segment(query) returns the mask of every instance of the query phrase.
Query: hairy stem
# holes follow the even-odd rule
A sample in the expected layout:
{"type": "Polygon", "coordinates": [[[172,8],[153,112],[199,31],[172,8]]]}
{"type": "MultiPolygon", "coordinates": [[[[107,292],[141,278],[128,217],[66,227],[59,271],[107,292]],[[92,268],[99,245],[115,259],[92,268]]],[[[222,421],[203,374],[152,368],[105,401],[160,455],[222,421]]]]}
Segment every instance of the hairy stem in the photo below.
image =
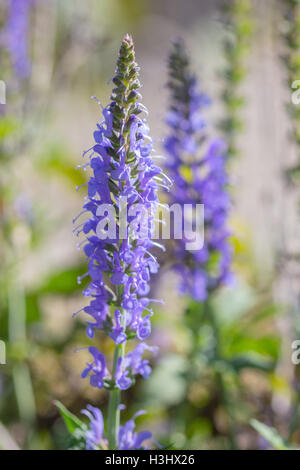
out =
{"type": "MultiPolygon", "coordinates": [[[[121,393],[120,389],[115,386],[110,392],[109,398],[108,415],[108,430],[109,450],[116,450],[118,447],[118,437],[120,422],[120,409],[119,407],[120,403],[121,393]]],[[[115,344],[112,375],[113,379],[116,377],[117,366],[119,358],[123,359],[125,355],[126,341],[119,345],[115,344]]],[[[117,304],[120,305],[123,293],[123,286],[119,285],[117,288],[117,304]]],[[[124,314],[123,319],[124,332],[126,328],[126,319],[124,314]]],[[[121,307],[118,308],[122,311],[121,307]]]]}

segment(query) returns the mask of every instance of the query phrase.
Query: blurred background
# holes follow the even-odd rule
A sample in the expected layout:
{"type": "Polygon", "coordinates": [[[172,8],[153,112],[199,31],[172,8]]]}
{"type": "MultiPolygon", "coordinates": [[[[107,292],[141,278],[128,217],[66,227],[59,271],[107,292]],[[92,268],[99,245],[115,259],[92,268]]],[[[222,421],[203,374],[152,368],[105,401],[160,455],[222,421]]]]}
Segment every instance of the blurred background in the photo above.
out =
{"type": "MultiPolygon", "coordinates": [[[[278,0],[207,1],[203,0],[65,0],[0,0],[0,79],[6,83],[6,103],[0,105],[0,338],[6,345],[6,364],[0,365],[0,449],[64,449],[68,444],[67,432],[53,402],[60,399],[75,415],[89,402],[105,410],[107,405],[106,392],[93,389],[79,376],[87,358],[85,351],[73,352],[87,345],[84,319],[71,317],[84,303],[76,278],[85,271],[83,257],[72,234],[72,219],[80,212],[84,194],[75,188],[87,180],[84,172],[76,169],[83,151],[89,148],[101,108],[91,96],[95,95],[104,106],[108,103],[111,87],[108,83],[113,74],[120,42],[126,32],[133,34],[141,76],[143,100],[149,111],[149,123],[157,152],[162,153],[168,97],[167,82],[167,59],[173,39],[184,38],[201,87],[213,100],[207,115],[210,136],[223,135],[228,141],[232,156],[229,169],[233,204],[230,222],[234,252],[235,284],[214,296],[211,304],[218,318],[218,339],[199,310],[192,306],[185,316],[185,299],[177,293],[177,281],[167,256],[161,258],[161,269],[153,283],[153,296],[165,299],[165,306],[156,309],[151,343],[161,346],[149,380],[139,382],[126,396],[126,415],[131,416],[138,408],[147,409],[147,414],[139,419],[139,427],[150,429],[160,444],[180,449],[269,448],[271,444],[252,427],[252,418],[272,427],[292,446],[300,445],[299,370],[292,362],[292,341],[300,338],[299,304],[300,278],[299,183],[298,179],[299,141],[296,134],[298,114],[291,104],[292,82],[300,78],[300,40],[297,36],[298,1],[278,0]],[[191,356],[191,323],[195,318],[201,339],[196,358],[191,356]],[[217,340],[222,351],[216,360],[212,352],[217,340]],[[16,43],[23,52],[20,57],[12,52],[16,43]]],[[[110,351],[111,344],[101,337],[102,350],[110,351]]]]}

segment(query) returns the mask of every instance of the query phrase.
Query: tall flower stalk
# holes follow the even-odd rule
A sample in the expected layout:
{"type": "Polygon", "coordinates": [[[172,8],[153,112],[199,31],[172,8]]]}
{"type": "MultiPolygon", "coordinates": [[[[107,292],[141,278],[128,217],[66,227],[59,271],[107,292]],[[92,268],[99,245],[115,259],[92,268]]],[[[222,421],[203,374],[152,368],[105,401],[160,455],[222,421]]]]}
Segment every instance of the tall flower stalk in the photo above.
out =
{"type": "Polygon", "coordinates": [[[236,156],[239,152],[237,141],[237,136],[243,128],[243,123],[242,112],[245,102],[241,89],[243,83],[247,72],[246,65],[246,59],[249,52],[253,30],[253,21],[252,4],[251,0],[231,0],[225,3],[223,9],[226,31],[226,36],[224,40],[224,55],[226,64],[222,72],[223,82],[223,91],[221,96],[224,107],[224,113],[225,117],[221,120],[220,125],[227,143],[229,158],[236,156]]]}
{"type": "MultiPolygon", "coordinates": [[[[280,5],[283,17],[282,28],[284,47],[282,59],[285,69],[287,90],[289,94],[289,101],[286,105],[290,126],[290,139],[293,152],[289,152],[295,159],[291,162],[284,156],[282,168],[282,176],[284,180],[284,192],[283,204],[281,212],[283,221],[280,226],[281,236],[281,243],[279,257],[280,261],[277,265],[277,290],[280,294],[280,299],[287,307],[287,313],[290,318],[292,335],[287,341],[287,348],[294,339],[299,338],[300,332],[299,312],[300,304],[300,294],[298,281],[299,275],[299,251],[295,246],[293,234],[298,232],[299,220],[299,213],[298,209],[299,199],[300,165],[300,111],[298,99],[299,93],[300,63],[300,0],[281,0],[280,5]],[[296,94],[296,101],[290,99],[292,93],[296,94]],[[293,224],[290,223],[291,213],[293,213],[293,224]]],[[[300,405],[299,393],[300,389],[300,379],[298,368],[294,367],[288,377],[292,376],[291,386],[294,391],[293,398],[290,404],[292,418],[289,425],[290,438],[294,431],[299,427],[300,405]]]]}
{"type": "MultiPolygon", "coordinates": [[[[182,41],[176,41],[169,59],[169,76],[168,87],[170,91],[170,104],[167,120],[169,132],[165,142],[165,148],[168,158],[166,166],[174,184],[170,193],[170,202],[181,205],[190,204],[196,208],[198,204],[204,204],[204,245],[189,252],[186,247],[186,240],[173,240],[173,253],[176,261],[174,266],[180,277],[180,291],[188,296],[188,306],[185,313],[185,325],[190,330],[193,339],[188,360],[189,368],[186,375],[187,393],[190,385],[197,379],[197,362],[199,355],[199,338],[200,324],[203,319],[208,322],[213,333],[212,351],[208,354],[207,363],[217,364],[222,358],[221,341],[218,322],[210,305],[211,296],[222,285],[230,283],[232,279],[231,266],[232,255],[229,240],[228,215],[230,208],[230,200],[227,190],[227,179],[226,164],[227,156],[225,143],[220,139],[211,139],[207,137],[206,123],[202,113],[210,103],[208,97],[199,91],[196,77],[190,70],[189,60],[182,41]]],[[[223,405],[227,411],[230,421],[232,421],[228,394],[221,372],[215,366],[215,374],[219,392],[222,398],[223,405]]],[[[181,415],[184,422],[191,414],[184,403],[181,415]]],[[[183,432],[187,435],[188,430],[185,426],[183,432]]]]}
{"type": "Polygon", "coordinates": [[[89,348],[91,358],[82,374],[84,378],[89,376],[90,383],[93,387],[109,389],[108,421],[108,448],[113,449],[120,447],[124,439],[120,425],[120,410],[121,392],[132,386],[137,375],[147,378],[151,371],[149,360],[144,358],[144,352],[155,352],[155,348],[147,345],[144,341],[150,334],[151,330],[150,318],[152,314],[151,304],[155,300],[148,298],[150,277],[157,272],[159,266],[156,259],[150,251],[154,243],[151,239],[155,213],[158,203],[157,191],[160,185],[164,185],[164,176],[160,168],[154,164],[152,153],[153,148],[146,120],[142,116],[148,113],[141,101],[139,75],[139,68],[135,60],[134,45],[131,36],[125,35],[121,45],[115,74],[112,80],[114,87],[112,91],[110,104],[102,109],[103,119],[94,133],[95,144],[83,156],[89,160],[82,166],[91,168],[91,176],[87,185],[87,196],[81,213],[78,218],[88,214],[88,218],[74,229],[77,235],[82,235],[83,239],[80,244],[87,255],[89,283],[82,294],[91,299],[88,305],[81,309],[92,318],[87,323],[87,336],[93,338],[96,330],[102,330],[115,344],[113,362],[110,368],[106,358],[95,345],[89,348]],[[114,215],[111,222],[116,224],[112,234],[105,214],[106,210],[114,215]],[[128,225],[124,227],[121,221],[121,212],[124,208],[128,215],[128,225]],[[134,339],[139,340],[133,349],[127,350],[129,341],[134,339]]]}
{"type": "MultiPolygon", "coordinates": [[[[287,84],[290,91],[294,85],[294,81],[299,80],[300,74],[300,0],[282,0],[282,4],[285,21],[284,24],[283,38],[285,43],[285,52],[283,56],[283,62],[285,66],[287,75],[287,84]]],[[[298,149],[297,153],[298,159],[296,164],[292,168],[288,169],[288,175],[294,180],[299,181],[300,167],[300,112],[299,105],[289,102],[287,105],[287,109],[291,123],[291,135],[294,142],[298,149]]],[[[297,89],[299,88],[297,81],[297,89]]]]}
{"type": "Polygon", "coordinates": [[[166,119],[170,131],[165,143],[165,150],[169,157],[166,165],[168,173],[174,182],[173,190],[170,194],[170,200],[172,204],[194,204],[204,204],[204,243],[197,250],[187,251],[185,239],[174,241],[174,248],[177,261],[175,266],[181,277],[181,292],[190,294],[196,301],[203,301],[220,285],[230,281],[231,250],[228,240],[229,233],[227,220],[230,203],[229,195],[226,189],[227,181],[227,176],[225,168],[226,160],[226,147],[221,139],[207,140],[203,110],[209,105],[210,101],[206,95],[198,91],[196,78],[190,71],[188,58],[182,42],[178,41],[174,45],[169,62],[169,80],[168,85],[171,95],[170,109],[166,119]]]}

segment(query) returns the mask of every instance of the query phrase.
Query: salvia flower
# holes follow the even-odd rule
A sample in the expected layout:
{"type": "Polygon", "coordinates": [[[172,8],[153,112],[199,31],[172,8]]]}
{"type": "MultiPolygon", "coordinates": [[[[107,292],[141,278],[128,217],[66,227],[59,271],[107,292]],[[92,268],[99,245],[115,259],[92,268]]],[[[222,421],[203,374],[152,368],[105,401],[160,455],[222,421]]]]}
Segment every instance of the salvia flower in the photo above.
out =
{"type": "Polygon", "coordinates": [[[140,411],[135,414],[131,420],[127,421],[124,425],[119,428],[118,440],[119,450],[132,450],[136,449],[143,450],[147,449],[141,444],[146,440],[150,440],[152,436],[151,432],[147,431],[143,431],[139,433],[135,433],[135,419],[139,416],[145,413],[144,411],[140,411]]]}
{"type": "Polygon", "coordinates": [[[1,38],[0,46],[5,47],[8,49],[11,59],[14,71],[17,77],[21,79],[28,77],[31,67],[28,55],[28,35],[30,11],[35,0],[9,0],[8,16],[1,38]]]}
{"type": "Polygon", "coordinates": [[[168,84],[171,94],[170,109],[166,119],[169,130],[169,134],[165,142],[165,148],[168,158],[166,166],[169,175],[173,180],[173,190],[170,195],[170,203],[180,204],[183,208],[185,204],[204,204],[204,242],[201,248],[191,251],[186,250],[186,241],[184,237],[180,240],[174,240],[174,253],[177,261],[175,266],[181,277],[181,292],[190,294],[197,301],[205,300],[209,292],[215,289],[222,283],[228,283],[231,278],[230,268],[231,262],[231,249],[228,239],[229,233],[227,222],[230,200],[226,188],[227,183],[226,164],[226,147],[220,139],[211,140],[206,138],[206,125],[203,115],[203,109],[209,105],[210,101],[206,95],[198,91],[196,78],[190,71],[188,59],[182,41],[174,43],[174,49],[170,56],[169,65],[169,79],[168,84]]]}
{"type": "MultiPolygon", "coordinates": [[[[110,104],[102,109],[103,120],[97,126],[94,136],[95,143],[84,155],[86,162],[81,166],[86,170],[88,166],[91,174],[87,186],[87,194],[82,212],[74,220],[77,226],[73,229],[76,235],[83,238],[78,247],[82,246],[87,259],[88,272],[78,279],[79,283],[86,275],[91,279],[82,294],[89,299],[89,304],[79,310],[89,315],[86,332],[89,338],[93,338],[96,330],[102,330],[115,344],[113,364],[94,346],[87,349],[92,356],[82,374],[83,378],[89,377],[90,383],[93,387],[110,389],[110,395],[108,419],[109,448],[115,448],[119,430],[123,448],[133,448],[132,446],[141,444],[141,438],[133,432],[133,421],[123,427],[119,427],[117,409],[119,401],[119,390],[127,390],[133,383],[137,375],[147,378],[151,371],[148,359],[144,357],[144,353],[155,352],[156,348],[148,346],[145,342],[151,332],[150,319],[153,313],[150,304],[156,300],[148,297],[151,275],[158,272],[159,265],[151,250],[154,243],[151,239],[154,228],[155,213],[159,203],[157,193],[159,186],[166,187],[166,178],[159,167],[155,165],[152,154],[153,148],[145,116],[148,112],[141,102],[140,85],[132,38],[127,35],[123,39],[120,50],[115,75],[112,80],[114,85],[110,104]],[[137,344],[127,351],[127,340],[136,338],[137,344]],[[125,225],[122,217],[126,212],[125,225]]],[[[94,425],[88,442],[93,446],[94,425]]]]}
{"type": "Polygon", "coordinates": [[[89,418],[90,421],[88,430],[85,434],[86,438],[86,450],[94,450],[98,448],[107,448],[107,442],[103,436],[104,434],[104,423],[103,416],[101,412],[98,408],[94,407],[91,405],[87,405],[87,408],[81,411],[81,412],[89,418]]]}
{"type": "MultiPolygon", "coordinates": [[[[100,449],[104,450],[108,448],[108,442],[104,434],[104,422],[102,413],[98,408],[88,405],[86,409],[82,410],[82,413],[88,417],[90,421],[88,429],[86,433],[86,450],[95,450],[100,449]]],[[[135,414],[132,418],[119,428],[118,437],[118,450],[146,450],[146,446],[143,446],[143,442],[152,438],[151,432],[147,431],[143,431],[139,433],[135,432],[135,419],[139,416],[145,413],[145,412],[141,410],[135,414]]],[[[122,404],[119,408],[123,408],[122,404]]]]}
{"type": "MultiPolygon", "coordinates": [[[[102,330],[118,345],[125,343],[129,335],[143,341],[151,334],[150,318],[153,310],[148,306],[153,301],[146,296],[150,289],[149,285],[151,274],[158,271],[158,263],[150,251],[153,244],[151,237],[154,216],[158,200],[157,193],[158,185],[165,180],[161,170],[155,163],[152,155],[152,143],[146,121],[140,114],[146,113],[146,109],[140,102],[138,68],[134,58],[134,47],[131,37],[125,36],[122,42],[115,75],[112,81],[115,86],[112,93],[110,104],[103,109],[103,121],[98,125],[94,135],[95,143],[89,151],[83,154],[90,159],[85,165],[91,167],[91,176],[87,185],[88,194],[80,218],[85,214],[89,217],[75,228],[76,235],[83,234],[83,248],[87,258],[90,283],[82,293],[91,299],[88,305],[82,309],[93,319],[88,321],[87,334],[93,338],[95,330],[102,330]],[[122,201],[126,201],[126,209],[128,216],[127,234],[120,234],[120,224],[118,218],[122,201]],[[101,210],[108,205],[114,210],[115,234],[105,233],[107,226],[106,214],[101,210]],[[140,212],[136,211],[139,207],[146,208],[148,216],[147,235],[139,238],[140,226],[139,222],[140,212]]],[[[131,377],[138,373],[146,377],[145,366],[137,365],[137,350],[123,356],[114,377],[107,370],[104,356],[93,346],[89,351],[93,357],[93,362],[89,363],[83,373],[83,377],[90,376],[91,385],[101,388],[106,384],[105,378],[120,388],[125,388],[124,381],[120,381],[120,372],[131,377]]],[[[139,351],[152,350],[144,344],[137,347],[139,351]]]]}

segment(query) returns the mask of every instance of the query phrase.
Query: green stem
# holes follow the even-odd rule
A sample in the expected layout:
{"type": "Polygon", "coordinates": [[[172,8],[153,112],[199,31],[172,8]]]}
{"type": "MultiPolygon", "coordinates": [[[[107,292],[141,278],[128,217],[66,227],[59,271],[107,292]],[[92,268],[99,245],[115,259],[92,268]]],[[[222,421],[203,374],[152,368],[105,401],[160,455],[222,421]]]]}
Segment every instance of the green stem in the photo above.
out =
{"type": "MultiPolygon", "coordinates": [[[[119,409],[121,394],[120,390],[114,385],[114,389],[111,389],[109,397],[108,414],[108,441],[110,450],[116,450],[118,447],[118,435],[120,423],[120,409],[119,409]]],[[[126,340],[120,345],[115,345],[112,375],[113,381],[116,375],[117,365],[118,361],[120,357],[123,359],[125,355],[126,340]]],[[[123,286],[117,286],[117,302],[120,306],[123,293],[123,286]]],[[[126,328],[126,320],[124,314],[123,322],[124,332],[126,328]]]]}
{"type": "MultiPolygon", "coordinates": [[[[23,349],[27,341],[26,332],[26,307],[24,290],[19,278],[17,269],[15,267],[8,290],[8,335],[10,343],[13,347],[19,344],[23,349]]],[[[23,359],[13,363],[12,371],[12,375],[19,414],[23,422],[31,423],[35,420],[36,412],[33,388],[29,368],[25,359],[23,359]]]]}
{"type": "MultiPolygon", "coordinates": [[[[120,402],[120,389],[115,388],[110,391],[109,399],[108,412],[108,434],[109,450],[116,450],[117,448],[118,437],[118,433],[120,422],[120,412],[119,408],[120,402]]],[[[118,345],[115,346],[114,356],[112,376],[115,377],[118,359],[121,357],[121,347],[118,345]]]]}

